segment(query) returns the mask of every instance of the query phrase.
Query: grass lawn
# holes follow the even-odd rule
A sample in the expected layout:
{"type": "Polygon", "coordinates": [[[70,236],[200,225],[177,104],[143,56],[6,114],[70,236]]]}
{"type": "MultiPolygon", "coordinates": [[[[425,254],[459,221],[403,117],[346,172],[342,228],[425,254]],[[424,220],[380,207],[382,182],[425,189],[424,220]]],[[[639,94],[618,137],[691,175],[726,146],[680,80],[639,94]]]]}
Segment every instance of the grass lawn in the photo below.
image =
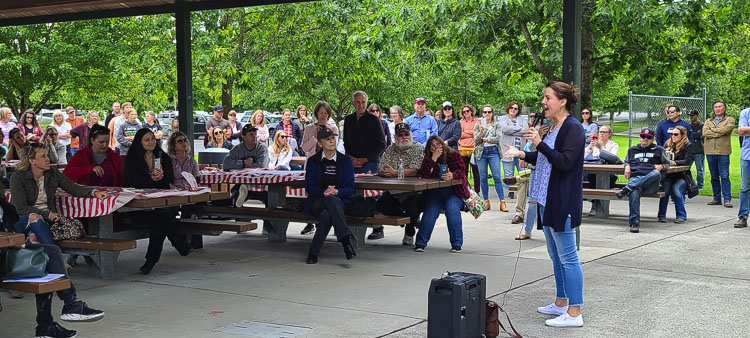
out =
{"type": "MultiPolygon", "coordinates": [[[[733,151],[730,157],[730,169],[729,167],[732,196],[737,199],[741,184],[740,175],[740,154],[739,137],[732,137],[732,147],[733,151]]],[[[619,152],[618,156],[623,159],[625,158],[628,148],[628,141],[626,136],[615,136],[611,139],[619,144],[619,152]]],[[[712,192],[710,180],[711,179],[707,163],[705,163],[704,186],[699,195],[712,196],[712,192]]],[[[628,126],[627,121],[623,121],[614,123],[614,128],[615,132],[622,132],[627,131],[628,126]]],[[[628,181],[621,175],[618,182],[625,183],[628,181]]],[[[694,165],[691,169],[694,179],[696,176],[696,171],[694,165]]],[[[494,187],[494,183],[493,179],[489,179],[489,185],[494,187]]],[[[470,179],[469,182],[471,182],[471,171],[469,170],[470,179]]],[[[632,141],[636,142],[636,138],[632,141]]]]}
{"type": "MultiPolygon", "coordinates": [[[[732,137],[732,147],[733,151],[730,157],[730,168],[729,168],[732,196],[737,199],[741,184],[740,177],[740,154],[739,137],[732,137]]],[[[627,153],[628,145],[628,141],[626,136],[615,136],[611,139],[619,144],[619,157],[624,159],[627,153]]],[[[712,196],[712,192],[710,180],[711,179],[707,164],[705,164],[704,186],[699,195],[712,196]]],[[[694,178],[697,176],[694,165],[691,169],[694,178]]],[[[620,176],[619,182],[625,183],[626,181],[623,176],[620,176]]],[[[634,138],[634,146],[636,140],[634,138]]]]}

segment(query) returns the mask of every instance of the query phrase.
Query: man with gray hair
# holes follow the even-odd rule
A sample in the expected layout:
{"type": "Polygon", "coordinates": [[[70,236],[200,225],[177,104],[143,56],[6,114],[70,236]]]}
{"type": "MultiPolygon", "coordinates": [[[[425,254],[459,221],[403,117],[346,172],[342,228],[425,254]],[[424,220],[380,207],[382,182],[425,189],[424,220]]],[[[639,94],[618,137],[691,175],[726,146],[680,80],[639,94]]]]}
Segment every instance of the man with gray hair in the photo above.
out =
{"type": "MultiPolygon", "coordinates": [[[[424,156],[424,145],[413,141],[409,125],[403,122],[395,125],[395,140],[386,150],[383,156],[378,175],[382,177],[395,178],[399,176],[399,167],[403,163],[403,177],[416,177],[424,156]]],[[[402,245],[413,245],[416,226],[424,206],[419,192],[413,192],[395,193],[385,192],[377,202],[377,209],[385,215],[391,216],[410,217],[410,222],[406,227],[402,245]]],[[[368,236],[369,240],[383,238],[383,227],[373,228],[373,233],[368,236]]]]}
{"type": "Polygon", "coordinates": [[[343,138],[346,155],[350,157],[353,163],[355,173],[376,173],[378,170],[380,157],[386,147],[385,135],[380,120],[375,115],[367,113],[366,109],[368,98],[366,93],[362,91],[357,91],[352,96],[352,103],[355,109],[355,112],[345,117],[344,122],[343,138]]]}

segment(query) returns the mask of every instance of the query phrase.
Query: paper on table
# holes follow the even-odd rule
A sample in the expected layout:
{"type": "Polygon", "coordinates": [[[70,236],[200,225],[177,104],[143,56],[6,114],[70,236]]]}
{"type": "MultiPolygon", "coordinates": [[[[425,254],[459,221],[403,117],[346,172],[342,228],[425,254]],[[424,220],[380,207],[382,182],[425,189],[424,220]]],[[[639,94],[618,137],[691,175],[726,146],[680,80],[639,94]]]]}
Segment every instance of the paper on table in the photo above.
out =
{"type": "Polygon", "coordinates": [[[5,280],[3,282],[7,283],[12,282],[28,282],[43,283],[52,281],[61,278],[65,276],[64,274],[47,274],[46,276],[37,278],[21,278],[5,280]]]}
{"type": "Polygon", "coordinates": [[[195,178],[190,172],[184,171],[181,174],[186,180],[190,186],[191,188],[195,189],[199,188],[198,184],[195,178]]]}

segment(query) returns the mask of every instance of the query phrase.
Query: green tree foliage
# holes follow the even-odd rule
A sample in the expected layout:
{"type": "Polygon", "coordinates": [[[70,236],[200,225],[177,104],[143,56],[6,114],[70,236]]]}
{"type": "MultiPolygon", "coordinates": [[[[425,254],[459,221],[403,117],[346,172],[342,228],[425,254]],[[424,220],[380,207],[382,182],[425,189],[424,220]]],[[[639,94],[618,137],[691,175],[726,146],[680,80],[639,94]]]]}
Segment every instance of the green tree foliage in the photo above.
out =
{"type": "MultiPolygon", "coordinates": [[[[333,105],[337,121],[351,110],[350,96],[356,90],[367,90],[371,101],[386,107],[397,104],[409,111],[416,96],[426,97],[429,107],[437,109],[444,100],[481,106],[490,103],[499,111],[512,99],[533,110],[539,110],[539,94],[545,82],[560,78],[562,51],[562,0],[496,0],[451,1],[447,0],[331,0],[200,12],[192,15],[194,107],[205,110],[220,102],[225,108],[279,110],[324,100],[333,105]]],[[[627,110],[627,91],[664,95],[700,95],[707,86],[710,99],[724,99],[732,110],[746,104],[750,86],[750,6],[747,1],[582,0],[582,105],[611,113],[627,110]]],[[[76,107],[106,109],[112,101],[132,101],[138,110],[162,110],[176,107],[176,83],[174,18],[169,15],[148,16],[0,29],[0,97],[13,109],[39,108],[46,102],[73,103],[76,107]]]]}

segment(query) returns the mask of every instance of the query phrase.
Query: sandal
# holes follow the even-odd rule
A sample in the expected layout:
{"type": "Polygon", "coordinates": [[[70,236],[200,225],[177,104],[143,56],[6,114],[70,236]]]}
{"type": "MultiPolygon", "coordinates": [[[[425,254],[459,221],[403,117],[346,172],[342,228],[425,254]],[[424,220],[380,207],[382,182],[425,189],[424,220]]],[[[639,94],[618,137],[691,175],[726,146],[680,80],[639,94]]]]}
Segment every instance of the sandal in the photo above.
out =
{"type": "Polygon", "coordinates": [[[526,240],[531,238],[531,234],[526,233],[522,232],[517,237],[516,235],[515,240],[526,240]]]}

